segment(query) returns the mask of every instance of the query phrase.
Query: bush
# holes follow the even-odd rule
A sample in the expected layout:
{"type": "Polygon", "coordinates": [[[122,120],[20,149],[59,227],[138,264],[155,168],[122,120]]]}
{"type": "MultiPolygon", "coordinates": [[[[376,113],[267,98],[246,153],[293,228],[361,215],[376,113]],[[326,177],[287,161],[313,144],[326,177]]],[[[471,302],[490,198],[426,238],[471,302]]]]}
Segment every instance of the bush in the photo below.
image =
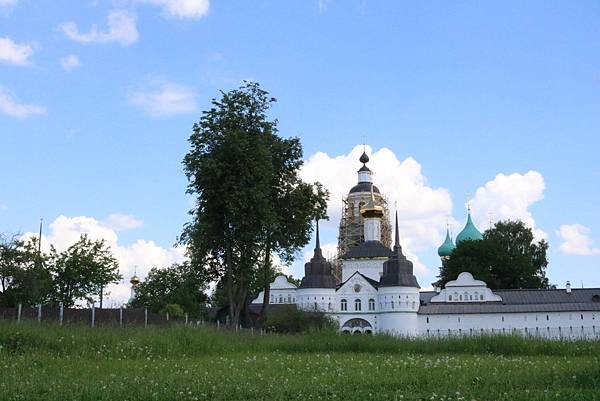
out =
{"type": "Polygon", "coordinates": [[[337,328],[337,323],[323,312],[307,312],[299,309],[295,306],[291,305],[284,305],[276,309],[272,308],[267,314],[265,322],[265,326],[267,330],[278,333],[299,333],[311,331],[333,330],[337,328]]]}
{"type": "Polygon", "coordinates": [[[184,316],[185,314],[184,310],[182,308],[179,304],[167,304],[161,311],[162,314],[167,314],[168,312],[169,317],[176,318],[180,318],[184,316]]]}

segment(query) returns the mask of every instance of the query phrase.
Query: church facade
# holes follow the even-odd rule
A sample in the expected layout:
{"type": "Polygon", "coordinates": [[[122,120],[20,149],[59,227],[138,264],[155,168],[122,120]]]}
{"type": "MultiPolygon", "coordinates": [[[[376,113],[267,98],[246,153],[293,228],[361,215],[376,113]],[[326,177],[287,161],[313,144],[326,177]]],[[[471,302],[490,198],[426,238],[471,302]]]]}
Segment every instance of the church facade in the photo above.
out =
{"type": "MultiPolygon", "coordinates": [[[[403,253],[398,227],[398,217],[396,212],[393,249],[383,244],[382,231],[386,233],[387,214],[377,188],[373,185],[372,172],[366,165],[370,159],[364,153],[360,159],[363,164],[358,173],[358,184],[351,189],[351,193],[359,193],[364,201],[354,205],[356,220],[363,230],[363,236],[340,256],[342,274],[334,274],[334,266],[324,258],[321,250],[318,222],[316,229],[316,244],[313,257],[305,265],[305,274],[299,286],[289,282],[285,276],[278,276],[270,287],[270,304],[294,304],[303,310],[324,312],[336,319],[342,332],[356,334],[384,333],[411,337],[430,336],[497,334],[518,334],[554,338],[600,338],[600,288],[572,288],[568,282],[565,289],[490,290],[487,285],[467,272],[461,273],[456,279],[433,291],[421,291],[412,263],[403,253]]],[[[456,238],[456,242],[483,239],[482,235],[474,225],[469,210],[465,227],[456,238]]],[[[437,251],[442,260],[451,254],[455,246],[448,231],[446,239],[437,251]]],[[[262,293],[253,302],[262,304],[262,293]]]]}

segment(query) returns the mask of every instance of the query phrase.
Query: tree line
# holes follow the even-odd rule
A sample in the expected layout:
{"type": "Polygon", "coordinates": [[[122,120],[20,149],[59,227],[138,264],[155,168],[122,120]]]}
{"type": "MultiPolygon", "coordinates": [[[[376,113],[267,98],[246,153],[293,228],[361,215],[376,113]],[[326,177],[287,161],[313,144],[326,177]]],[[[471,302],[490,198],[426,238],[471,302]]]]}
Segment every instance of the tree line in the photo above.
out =
{"type": "Polygon", "coordinates": [[[42,252],[38,238],[22,239],[15,235],[11,236],[0,234],[0,306],[13,307],[19,304],[30,306],[41,304],[62,304],[66,307],[71,307],[79,301],[93,303],[95,298],[100,298],[107,285],[118,282],[122,277],[119,273],[117,261],[104,240],[91,240],[87,235],[83,235],[64,251],[58,252],[52,245],[49,252],[42,252]]]}

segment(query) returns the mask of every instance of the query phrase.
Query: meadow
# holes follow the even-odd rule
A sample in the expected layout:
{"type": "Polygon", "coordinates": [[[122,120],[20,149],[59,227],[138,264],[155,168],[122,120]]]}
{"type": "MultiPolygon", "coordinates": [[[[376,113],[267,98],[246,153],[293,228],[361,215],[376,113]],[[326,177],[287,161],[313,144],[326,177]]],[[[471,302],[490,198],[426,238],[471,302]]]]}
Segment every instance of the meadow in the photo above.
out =
{"type": "Polygon", "coordinates": [[[509,336],[423,340],[398,339],[385,336],[359,336],[339,335],[333,332],[318,332],[292,336],[239,333],[192,327],[138,328],[93,328],[74,326],[41,325],[33,323],[0,323],[0,400],[130,400],[362,400],[600,400],[600,342],[567,342],[532,340],[509,336]]]}

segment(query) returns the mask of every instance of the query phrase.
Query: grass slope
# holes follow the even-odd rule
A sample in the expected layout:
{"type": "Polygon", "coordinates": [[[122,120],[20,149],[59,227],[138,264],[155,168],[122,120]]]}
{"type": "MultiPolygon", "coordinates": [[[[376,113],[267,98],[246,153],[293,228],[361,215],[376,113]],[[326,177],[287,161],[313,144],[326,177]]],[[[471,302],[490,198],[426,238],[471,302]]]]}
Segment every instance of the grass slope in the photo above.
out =
{"type": "Polygon", "coordinates": [[[429,341],[397,339],[384,336],[364,337],[338,335],[334,333],[315,333],[295,336],[255,335],[183,327],[141,329],[66,327],[0,323],[0,399],[13,400],[228,400],[488,400],[600,400],[600,342],[555,342],[507,337],[486,337],[429,341]]]}

